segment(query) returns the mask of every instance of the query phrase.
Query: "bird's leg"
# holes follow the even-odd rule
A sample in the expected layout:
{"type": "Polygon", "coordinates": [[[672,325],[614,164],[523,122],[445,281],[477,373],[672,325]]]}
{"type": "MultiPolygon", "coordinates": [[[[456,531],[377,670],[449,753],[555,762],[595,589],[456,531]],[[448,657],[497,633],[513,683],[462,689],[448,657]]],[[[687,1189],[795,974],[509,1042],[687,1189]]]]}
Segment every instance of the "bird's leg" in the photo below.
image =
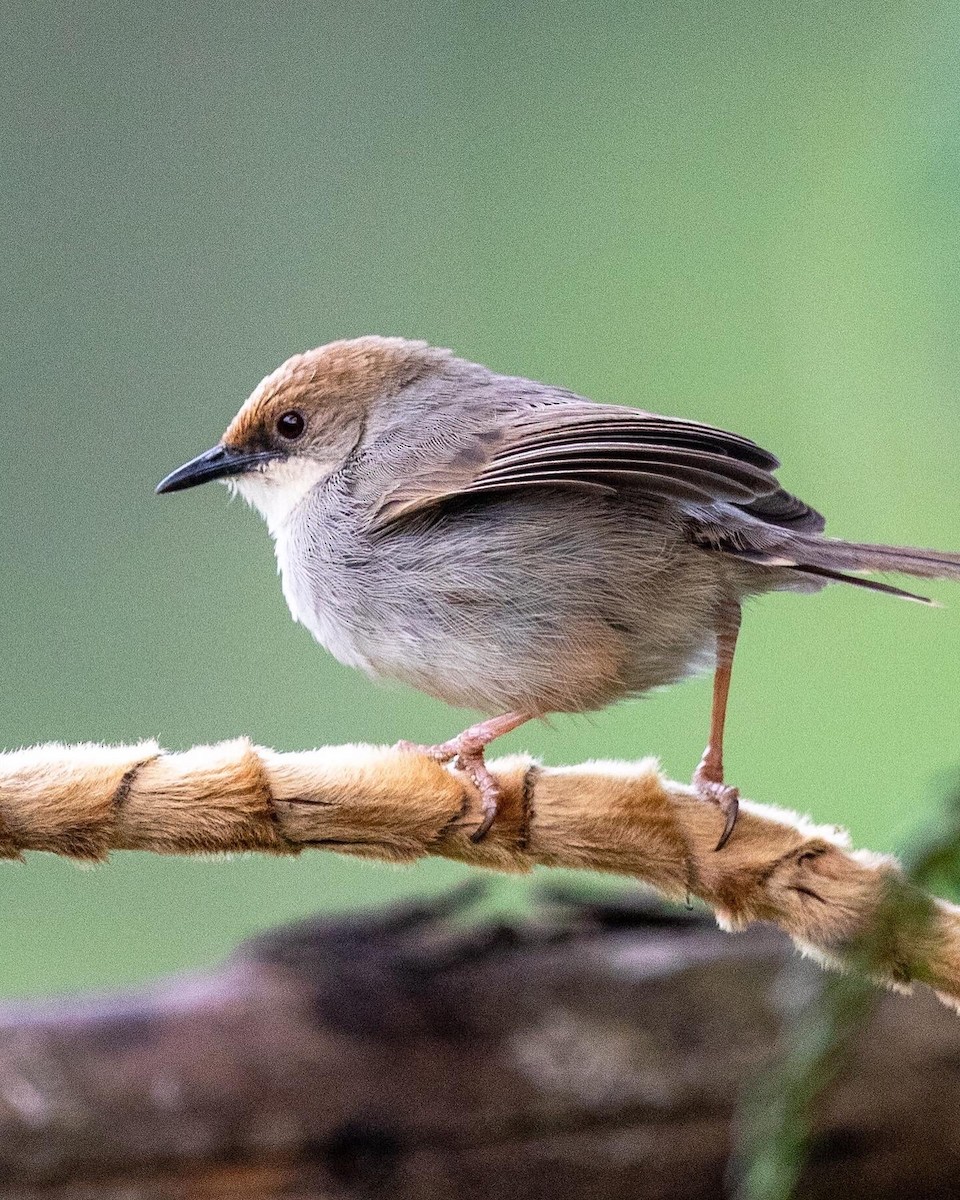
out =
{"type": "Polygon", "coordinates": [[[440,762],[455,760],[455,767],[466,774],[479,790],[484,815],[480,824],[471,835],[471,841],[478,842],[485,836],[495,820],[500,796],[500,786],[486,767],[483,754],[490,742],[520,726],[531,718],[526,714],[508,713],[473,725],[454,738],[438,745],[426,746],[408,742],[399,742],[397,748],[423,754],[440,762]]]}
{"type": "Polygon", "coordinates": [[[702,798],[717,805],[725,815],[725,825],[716,849],[721,850],[730,838],[736,823],[739,805],[739,790],[724,783],[723,742],[727,703],[734,657],[741,620],[740,603],[728,601],[721,606],[716,636],[716,663],[709,740],[700,763],[693,777],[694,788],[702,798]]]}

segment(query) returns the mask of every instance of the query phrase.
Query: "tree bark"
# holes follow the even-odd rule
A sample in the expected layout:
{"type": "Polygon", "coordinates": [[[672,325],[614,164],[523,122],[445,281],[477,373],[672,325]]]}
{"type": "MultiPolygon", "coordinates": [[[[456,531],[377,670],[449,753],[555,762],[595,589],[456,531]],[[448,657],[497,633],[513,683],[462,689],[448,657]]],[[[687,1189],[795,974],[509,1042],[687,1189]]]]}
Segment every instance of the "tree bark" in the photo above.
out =
{"type": "MultiPolygon", "coordinates": [[[[649,907],[646,901],[553,899],[524,924],[465,926],[454,911],[468,896],[280,929],[245,944],[217,971],[165,980],[136,994],[13,1004],[0,1008],[0,1197],[34,1200],[287,1197],[302,1200],[503,1200],[628,1199],[715,1200],[722,1192],[736,1097],[772,1054],[785,1018],[816,988],[817,969],[799,961],[782,935],[760,927],[732,938],[697,916],[649,907]]],[[[931,996],[878,995],[872,1018],[856,1040],[848,1066],[818,1108],[813,1151],[799,1193],[809,1200],[957,1196],[960,1162],[960,1023],[931,996]]]]}

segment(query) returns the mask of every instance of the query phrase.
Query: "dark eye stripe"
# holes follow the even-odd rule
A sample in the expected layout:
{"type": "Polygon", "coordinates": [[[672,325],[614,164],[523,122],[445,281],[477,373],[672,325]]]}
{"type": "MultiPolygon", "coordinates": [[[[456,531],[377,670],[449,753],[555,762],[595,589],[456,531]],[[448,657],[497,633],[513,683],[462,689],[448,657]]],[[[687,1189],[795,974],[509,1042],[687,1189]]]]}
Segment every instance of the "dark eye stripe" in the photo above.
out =
{"type": "Polygon", "coordinates": [[[296,439],[304,433],[305,423],[303,415],[296,411],[290,411],[281,415],[278,419],[276,425],[277,432],[283,437],[290,440],[296,439]]]}

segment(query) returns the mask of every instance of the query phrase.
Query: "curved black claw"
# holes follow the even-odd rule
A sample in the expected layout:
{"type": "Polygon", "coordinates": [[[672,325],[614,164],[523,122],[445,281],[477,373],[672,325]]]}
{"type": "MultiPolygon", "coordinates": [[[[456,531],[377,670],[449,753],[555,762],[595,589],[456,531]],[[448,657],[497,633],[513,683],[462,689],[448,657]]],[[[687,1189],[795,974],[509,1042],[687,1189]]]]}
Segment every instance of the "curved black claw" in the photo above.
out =
{"type": "Polygon", "coordinates": [[[395,749],[406,752],[422,754],[441,763],[452,762],[455,769],[465,774],[476,787],[480,794],[483,817],[480,823],[470,836],[472,843],[478,843],[486,836],[496,819],[501,791],[499,784],[485,766],[483,746],[462,746],[458,737],[446,743],[430,746],[404,741],[396,743],[395,749]]]}
{"type": "Polygon", "coordinates": [[[470,841],[473,843],[479,843],[487,835],[495,820],[497,813],[497,808],[495,803],[492,807],[486,807],[486,801],[484,798],[485,814],[483,819],[476,829],[470,835],[470,841]]]}
{"type": "Polygon", "coordinates": [[[483,813],[483,817],[480,823],[470,836],[471,842],[478,843],[486,836],[496,819],[501,791],[499,784],[486,768],[482,749],[479,753],[467,754],[462,753],[457,756],[455,765],[469,777],[479,791],[483,813]]]}
{"type": "Polygon", "coordinates": [[[735,787],[728,790],[728,798],[725,803],[720,803],[721,811],[725,812],[726,817],[724,829],[714,851],[721,851],[729,840],[734,830],[738,818],[739,808],[739,792],[735,787]]]}
{"type": "Polygon", "coordinates": [[[694,786],[698,795],[704,800],[717,806],[725,816],[724,828],[714,851],[721,851],[728,842],[735,828],[739,811],[739,792],[737,788],[716,781],[694,778],[694,786]]]}

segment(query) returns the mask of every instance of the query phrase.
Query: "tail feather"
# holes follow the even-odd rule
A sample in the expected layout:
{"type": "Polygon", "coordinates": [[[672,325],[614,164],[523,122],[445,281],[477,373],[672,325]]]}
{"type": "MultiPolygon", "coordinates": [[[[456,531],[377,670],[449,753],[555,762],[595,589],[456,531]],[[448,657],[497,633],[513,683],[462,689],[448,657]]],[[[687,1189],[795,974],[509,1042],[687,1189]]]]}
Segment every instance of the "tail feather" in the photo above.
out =
{"type": "Polygon", "coordinates": [[[887,594],[935,607],[940,607],[938,602],[927,597],[876,580],[863,578],[842,572],[814,566],[799,566],[792,568],[799,574],[814,576],[833,581],[848,583],[862,588],[887,594]]]}
{"type": "Polygon", "coordinates": [[[826,538],[796,536],[790,541],[797,568],[827,571],[856,571],[901,573],[921,578],[960,580],[960,554],[885,545],[861,544],[826,538]]]}
{"type": "MultiPolygon", "coordinates": [[[[720,521],[711,513],[697,513],[690,527],[693,541],[706,549],[772,568],[785,568],[801,575],[843,582],[927,604],[935,603],[927,598],[886,583],[860,578],[858,572],[900,573],[920,578],[960,580],[960,554],[919,548],[849,542],[819,535],[818,515],[811,510],[805,514],[790,506],[791,496],[776,499],[774,515],[784,520],[782,525],[765,520],[731,521],[728,516],[737,506],[729,506],[720,521]]],[[[755,517],[762,514],[742,507],[743,512],[755,517]]]]}

